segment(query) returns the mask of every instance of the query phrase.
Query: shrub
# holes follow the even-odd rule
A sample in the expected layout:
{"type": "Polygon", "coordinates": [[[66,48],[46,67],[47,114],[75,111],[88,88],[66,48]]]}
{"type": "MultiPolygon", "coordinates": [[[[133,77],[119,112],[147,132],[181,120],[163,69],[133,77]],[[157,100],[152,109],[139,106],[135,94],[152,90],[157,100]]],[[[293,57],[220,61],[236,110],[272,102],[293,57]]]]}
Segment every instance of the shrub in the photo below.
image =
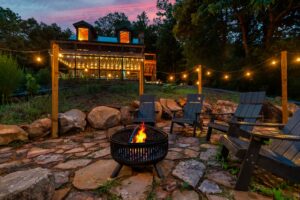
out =
{"type": "Polygon", "coordinates": [[[38,84],[45,86],[50,85],[51,81],[51,74],[49,69],[45,68],[41,69],[40,69],[37,74],[36,77],[38,84]]]}
{"type": "Polygon", "coordinates": [[[28,73],[27,75],[26,73],[26,89],[29,94],[30,95],[37,94],[39,89],[40,89],[39,83],[38,85],[36,78],[32,76],[32,75],[28,73]]]}
{"type": "Polygon", "coordinates": [[[17,89],[23,76],[23,72],[19,67],[16,61],[16,60],[9,56],[4,55],[0,55],[0,90],[1,102],[4,103],[4,101],[7,101],[9,96],[17,89]]]}

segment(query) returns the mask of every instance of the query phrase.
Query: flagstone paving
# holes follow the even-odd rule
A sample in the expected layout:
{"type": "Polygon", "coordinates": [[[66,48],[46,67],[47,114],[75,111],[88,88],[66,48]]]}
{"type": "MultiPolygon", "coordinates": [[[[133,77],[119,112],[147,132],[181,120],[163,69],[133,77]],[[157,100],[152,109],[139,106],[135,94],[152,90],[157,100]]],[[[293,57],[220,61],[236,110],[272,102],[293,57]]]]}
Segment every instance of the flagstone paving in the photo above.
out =
{"type": "MultiPolygon", "coordinates": [[[[205,143],[205,133],[199,137],[191,137],[192,131],[178,133],[178,128],[176,133],[169,136],[169,151],[166,159],[158,164],[165,176],[163,179],[159,179],[153,169],[149,167],[142,169],[132,169],[128,167],[123,167],[118,177],[113,180],[109,178],[117,163],[110,157],[110,145],[108,140],[106,131],[93,131],[91,130],[55,139],[41,139],[21,145],[18,147],[0,147],[0,174],[1,178],[13,172],[44,168],[51,172],[53,177],[53,181],[52,186],[55,190],[53,200],[69,199],[78,200],[114,199],[134,199],[138,200],[147,199],[190,199],[188,200],[200,199],[221,200],[246,198],[251,200],[259,198],[272,199],[268,197],[262,196],[256,193],[235,192],[233,189],[236,181],[236,176],[222,169],[221,163],[216,160],[219,149],[217,145],[205,143]]],[[[159,127],[164,130],[168,130],[170,122],[162,122],[159,127]]],[[[119,130],[119,127],[110,129],[109,136],[115,130],[119,130]]]]}

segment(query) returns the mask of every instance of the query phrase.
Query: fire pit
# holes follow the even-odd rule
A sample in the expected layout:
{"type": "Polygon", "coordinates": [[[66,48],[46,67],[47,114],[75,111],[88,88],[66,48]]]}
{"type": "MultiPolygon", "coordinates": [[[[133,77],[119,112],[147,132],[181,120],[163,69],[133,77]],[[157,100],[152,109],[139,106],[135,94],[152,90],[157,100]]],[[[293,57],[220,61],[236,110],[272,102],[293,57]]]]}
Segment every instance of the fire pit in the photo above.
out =
{"type": "Polygon", "coordinates": [[[116,167],[111,176],[112,178],[116,177],[119,173],[123,165],[134,167],[139,167],[149,165],[153,165],[159,177],[163,177],[162,173],[156,164],[160,161],[164,159],[167,154],[168,150],[168,135],[162,131],[157,129],[153,127],[142,124],[143,125],[130,125],[123,129],[118,131],[114,134],[112,136],[110,140],[111,150],[111,154],[113,158],[119,165],[116,167]]]}

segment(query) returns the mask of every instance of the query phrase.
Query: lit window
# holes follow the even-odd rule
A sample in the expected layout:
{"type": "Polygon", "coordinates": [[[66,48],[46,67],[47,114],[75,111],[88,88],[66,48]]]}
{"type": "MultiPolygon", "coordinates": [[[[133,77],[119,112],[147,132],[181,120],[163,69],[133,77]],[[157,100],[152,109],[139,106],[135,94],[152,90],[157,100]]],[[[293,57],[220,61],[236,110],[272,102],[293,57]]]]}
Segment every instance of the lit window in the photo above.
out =
{"type": "Polygon", "coordinates": [[[130,43],[130,41],[129,32],[127,31],[120,31],[120,43],[130,43]]]}
{"type": "Polygon", "coordinates": [[[78,28],[78,40],[88,40],[88,37],[89,33],[88,28],[78,28]]]}

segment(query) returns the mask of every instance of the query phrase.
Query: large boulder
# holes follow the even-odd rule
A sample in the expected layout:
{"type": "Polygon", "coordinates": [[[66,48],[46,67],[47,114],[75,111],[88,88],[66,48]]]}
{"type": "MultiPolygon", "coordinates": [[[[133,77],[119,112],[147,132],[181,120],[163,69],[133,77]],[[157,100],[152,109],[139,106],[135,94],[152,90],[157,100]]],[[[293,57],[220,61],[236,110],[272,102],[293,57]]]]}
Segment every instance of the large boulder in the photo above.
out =
{"type": "Polygon", "coordinates": [[[29,125],[25,125],[21,127],[27,132],[30,139],[38,138],[43,137],[47,135],[51,132],[51,119],[47,118],[43,118],[35,121],[29,125]]]}
{"type": "Polygon", "coordinates": [[[65,133],[69,131],[79,130],[82,131],[85,129],[87,123],[86,120],[86,114],[83,112],[77,109],[73,109],[61,114],[60,112],[59,117],[59,125],[60,133],[65,133]]]}
{"type": "MultiPolygon", "coordinates": [[[[212,109],[213,111],[211,112],[216,113],[234,113],[237,107],[237,104],[231,101],[223,100],[218,100],[214,105],[212,109]]],[[[221,115],[216,117],[218,118],[218,119],[227,121],[231,119],[231,116],[229,115],[221,115]]]]}
{"type": "Polygon", "coordinates": [[[124,124],[131,124],[133,120],[133,116],[131,112],[132,108],[129,106],[123,106],[120,108],[121,118],[121,123],[124,124]]]}
{"type": "Polygon", "coordinates": [[[11,200],[20,199],[25,200],[34,199],[39,200],[37,199],[51,200],[53,196],[55,189],[54,178],[50,170],[41,168],[36,168],[23,171],[18,171],[7,175],[0,178],[0,200],[11,200]]]}
{"type": "Polygon", "coordinates": [[[282,123],[282,111],[280,106],[280,108],[276,106],[271,103],[266,101],[266,103],[265,101],[262,108],[262,112],[264,117],[264,121],[267,122],[274,122],[272,123],[278,122],[282,123]]]}
{"type": "Polygon", "coordinates": [[[10,142],[19,140],[23,141],[27,141],[28,139],[28,133],[26,132],[21,128],[15,125],[4,125],[0,124],[0,145],[5,145],[10,143],[10,142]]]}
{"type": "Polygon", "coordinates": [[[161,106],[160,102],[156,101],[155,104],[156,117],[156,121],[161,121],[162,115],[162,104],[161,106]]]}
{"type": "Polygon", "coordinates": [[[87,118],[89,123],[91,126],[92,127],[98,129],[105,129],[110,128],[119,124],[121,119],[121,114],[119,110],[112,108],[104,106],[100,106],[93,109],[92,109],[87,118]]]}

